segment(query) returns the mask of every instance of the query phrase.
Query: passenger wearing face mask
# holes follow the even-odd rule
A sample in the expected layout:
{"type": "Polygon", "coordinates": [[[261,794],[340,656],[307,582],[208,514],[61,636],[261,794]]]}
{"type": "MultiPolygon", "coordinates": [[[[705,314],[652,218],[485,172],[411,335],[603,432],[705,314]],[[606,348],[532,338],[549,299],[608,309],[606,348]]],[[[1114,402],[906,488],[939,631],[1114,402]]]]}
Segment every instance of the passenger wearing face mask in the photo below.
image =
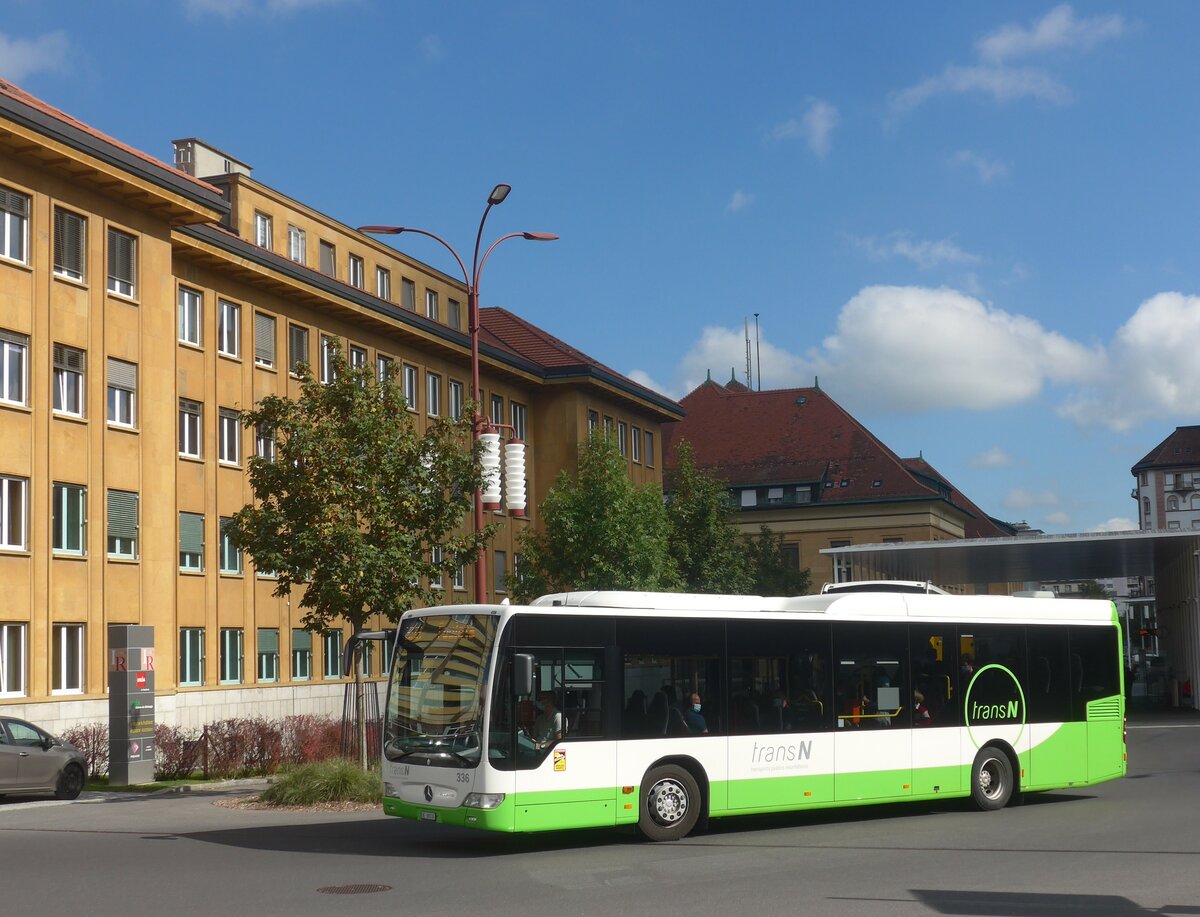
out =
{"type": "Polygon", "coordinates": [[[692,692],[689,699],[690,703],[684,706],[683,717],[689,733],[694,734],[708,734],[706,721],[702,713],[702,704],[700,695],[696,692],[692,692]]]}

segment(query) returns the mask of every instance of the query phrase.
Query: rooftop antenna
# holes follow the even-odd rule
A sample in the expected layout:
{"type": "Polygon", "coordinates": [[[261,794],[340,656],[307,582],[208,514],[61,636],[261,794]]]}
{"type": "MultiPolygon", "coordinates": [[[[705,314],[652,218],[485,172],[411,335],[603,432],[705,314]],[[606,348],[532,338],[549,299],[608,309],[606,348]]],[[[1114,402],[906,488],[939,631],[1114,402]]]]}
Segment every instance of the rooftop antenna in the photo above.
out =
{"type": "Polygon", "coordinates": [[[759,313],[755,312],[754,316],[756,320],[755,343],[756,355],[756,372],[758,384],[758,391],[761,391],[761,353],[759,327],[759,313]]]}
{"type": "Polygon", "coordinates": [[[747,388],[752,391],[754,386],[751,357],[751,347],[750,338],[748,330],[748,318],[744,318],[744,330],[746,354],[746,372],[747,388]]]}

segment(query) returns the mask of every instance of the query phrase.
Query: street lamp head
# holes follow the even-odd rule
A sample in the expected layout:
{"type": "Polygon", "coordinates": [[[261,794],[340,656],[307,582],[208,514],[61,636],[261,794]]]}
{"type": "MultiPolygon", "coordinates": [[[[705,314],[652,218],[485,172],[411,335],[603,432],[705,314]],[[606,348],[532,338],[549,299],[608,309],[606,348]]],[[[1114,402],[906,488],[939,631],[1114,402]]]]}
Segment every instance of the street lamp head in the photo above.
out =
{"type": "Polygon", "coordinates": [[[381,225],[369,225],[358,227],[357,231],[364,233],[379,234],[400,234],[406,231],[405,227],[381,225]]]}
{"type": "Polygon", "coordinates": [[[558,235],[552,233],[540,232],[523,232],[521,234],[524,239],[532,241],[554,241],[559,239],[558,235]]]}
{"type": "Polygon", "coordinates": [[[489,196],[487,203],[492,206],[502,203],[511,191],[511,186],[507,184],[502,183],[496,185],[489,196]]]}

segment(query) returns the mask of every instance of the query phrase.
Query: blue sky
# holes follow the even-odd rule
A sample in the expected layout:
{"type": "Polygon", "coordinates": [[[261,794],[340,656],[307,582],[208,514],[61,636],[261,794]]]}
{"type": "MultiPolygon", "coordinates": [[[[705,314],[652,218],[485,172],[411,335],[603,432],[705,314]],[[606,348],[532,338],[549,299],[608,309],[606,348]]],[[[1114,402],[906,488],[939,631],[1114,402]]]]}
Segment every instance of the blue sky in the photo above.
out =
{"type": "MultiPolygon", "coordinates": [[[[705,377],[745,379],[744,321],[758,313],[763,388],[820,384],[899,454],[923,456],[990,514],[1057,532],[1136,527],[1129,468],[1175,427],[1200,420],[1200,251],[1196,239],[1200,58],[1194,50],[1200,6],[1188,3],[889,3],[413,3],[382,0],[214,0],[79,2],[0,0],[0,76],[126,142],[166,160],[175,137],[197,136],[254,165],[256,178],[351,224],[395,223],[431,229],[468,250],[487,192],[500,180],[515,191],[489,218],[489,236],[513,230],[553,231],[563,238],[551,245],[508,244],[488,262],[482,301],[512,309],[611,366],[678,398],[705,377]]],[[[447,271],[453,267],[432,244],[415,238],[405,250],[447,271]]]]}

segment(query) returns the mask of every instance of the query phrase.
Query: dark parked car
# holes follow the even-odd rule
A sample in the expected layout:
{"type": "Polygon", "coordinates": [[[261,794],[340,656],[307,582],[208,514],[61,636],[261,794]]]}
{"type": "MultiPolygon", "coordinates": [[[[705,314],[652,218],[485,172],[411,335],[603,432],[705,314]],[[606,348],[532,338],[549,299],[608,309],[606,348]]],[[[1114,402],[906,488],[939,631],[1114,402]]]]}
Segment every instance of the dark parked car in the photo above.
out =
{"type": "Polygon", "coordinates": [[[86,775],[86,765],[84,755],[72,745],[23,720],[9,717],[0,717],[0,794],[20,794],[53,793],[58,799],[75,799],[83,789],[86,775]]]}

